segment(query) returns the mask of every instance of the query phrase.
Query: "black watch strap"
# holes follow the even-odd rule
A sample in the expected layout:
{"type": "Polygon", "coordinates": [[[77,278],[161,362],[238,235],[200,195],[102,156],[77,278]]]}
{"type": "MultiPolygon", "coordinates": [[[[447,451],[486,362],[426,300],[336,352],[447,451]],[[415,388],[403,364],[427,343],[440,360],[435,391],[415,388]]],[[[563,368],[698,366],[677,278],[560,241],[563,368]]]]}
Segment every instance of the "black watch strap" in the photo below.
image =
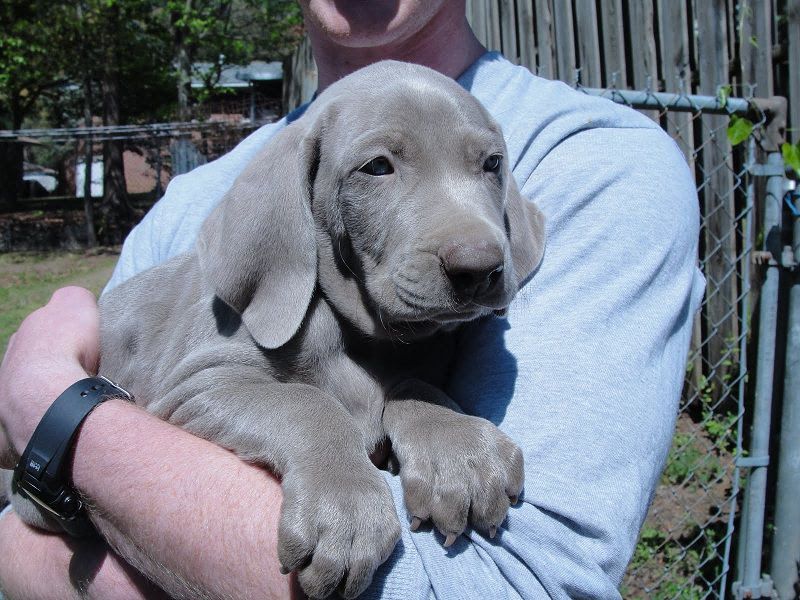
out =
{"type": "Polygon", "coordinates": [[[112,397],[132,399],[129,393],[104,377],[100,376],[80,380],[65,390],[49,407],[34,432],[15,469],[12,490],[18,491],[38,504],[69,533],[74,536],[90,534],[94,530],[83,509],[83,502],[71,485],[70,452],[81,423],[97,405],[112,397]]]}

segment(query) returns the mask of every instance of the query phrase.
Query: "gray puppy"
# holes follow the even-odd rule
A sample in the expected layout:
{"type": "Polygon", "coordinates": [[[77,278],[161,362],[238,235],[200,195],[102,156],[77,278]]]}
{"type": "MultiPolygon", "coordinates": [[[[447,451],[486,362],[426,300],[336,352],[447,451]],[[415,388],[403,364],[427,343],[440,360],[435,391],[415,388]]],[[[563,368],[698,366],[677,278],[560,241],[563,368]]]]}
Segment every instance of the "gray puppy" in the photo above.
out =
{"type": "Polygon", "coordinates": [[[522,198],[511,176],[502,132],[481,105],[455,82],[425,67],[384,61],[358,71],[326,89],[301,118],[279,133],[249,164],[203,226],[194,252],[183,254],[124,283],[101,298],[102,373],[126,387],[147,410],[282,476],[284,499],[277,550],[285,571],[298,570],[299,583],[311,597],[325,597],[337,588],[348,599],[362,593],[395,546],[401,531],[390,491],[368,455],[388,439],[397,462],[413,527],[429,518],[451,544],[468,524],[493,535],[523,487],[523,466],[521,450],[490,422],[462,414],[443,392],[454,331],[462,323],[505,311],[521,284],[538,266],[544,247],[543,215],[522,198]]]}

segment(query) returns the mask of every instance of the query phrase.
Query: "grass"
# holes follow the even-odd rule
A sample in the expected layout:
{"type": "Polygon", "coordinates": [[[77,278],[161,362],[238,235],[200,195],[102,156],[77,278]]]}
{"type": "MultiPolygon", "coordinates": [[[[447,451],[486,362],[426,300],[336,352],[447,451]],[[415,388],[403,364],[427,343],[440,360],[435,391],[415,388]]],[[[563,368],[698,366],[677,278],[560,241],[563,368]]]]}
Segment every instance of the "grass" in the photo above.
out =
{"type": "Polygon", "coordinates": [[[51,253],[10,253],[0,254],[0,342],[0,349],[4,354],[8,339],[27,315],[37,308],[45,304],[56,289],[69,285],[79,285],[99,294],[112,272],[118,257],[116,253],[84,253],[55,252],[51,253]]]}

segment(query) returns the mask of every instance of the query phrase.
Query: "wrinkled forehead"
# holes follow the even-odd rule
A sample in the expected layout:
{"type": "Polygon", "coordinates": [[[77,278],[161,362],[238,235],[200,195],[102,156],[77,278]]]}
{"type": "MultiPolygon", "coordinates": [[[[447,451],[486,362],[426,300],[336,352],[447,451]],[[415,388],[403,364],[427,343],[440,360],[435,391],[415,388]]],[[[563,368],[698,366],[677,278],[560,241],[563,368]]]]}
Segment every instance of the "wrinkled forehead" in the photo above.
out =
{"type": "Polygon", "coordinates": [[[476,99],[454,81],[427,69],[391,62],[383,69],[373,73],[363,73],[361,77],[351,76],[339,82],[338,87],[325,103],[328,114],[325,138],[334,141],[342,150],[354,144],[396,145],[405,143],[419,147],[433,147],[455,145],[492,146],[495,151],[503,148],[502,134],[498,126],[476,99]]]}

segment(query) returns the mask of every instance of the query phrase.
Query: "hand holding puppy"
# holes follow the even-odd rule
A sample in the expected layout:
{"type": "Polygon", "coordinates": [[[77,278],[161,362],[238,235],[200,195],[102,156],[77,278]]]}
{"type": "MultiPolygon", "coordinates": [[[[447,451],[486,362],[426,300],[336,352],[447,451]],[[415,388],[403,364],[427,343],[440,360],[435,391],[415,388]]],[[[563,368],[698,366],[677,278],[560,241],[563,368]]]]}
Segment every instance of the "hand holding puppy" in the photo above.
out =
{"type": "Polygon", "coordinates": [[[10,340],[0,368],[0,467],[8,469],[13,468],[44,413],[56,397],[73,383],[96,371],[99,351],[99,315],[95,298],[90,291],[77,287],[66,287],[56,291],[48,303],[27,317],[10,340]]]}

